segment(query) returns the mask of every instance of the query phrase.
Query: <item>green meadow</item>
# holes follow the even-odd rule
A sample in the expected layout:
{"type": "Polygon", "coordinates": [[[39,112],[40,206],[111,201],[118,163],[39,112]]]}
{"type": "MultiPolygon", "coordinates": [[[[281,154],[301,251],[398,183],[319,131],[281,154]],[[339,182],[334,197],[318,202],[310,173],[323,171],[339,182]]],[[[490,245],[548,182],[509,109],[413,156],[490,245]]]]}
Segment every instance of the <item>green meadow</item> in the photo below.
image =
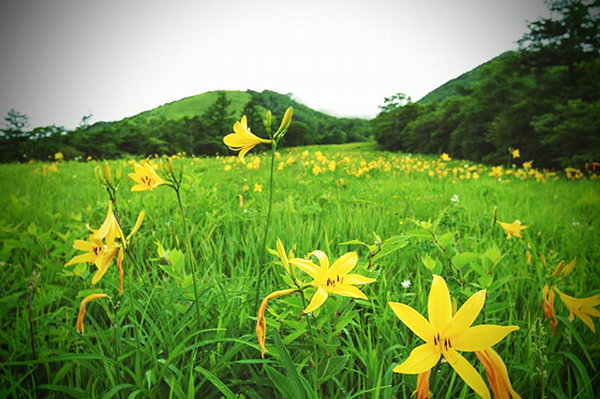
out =
{"type": "MultiPolygon", "coordinates": [[[[476,292],[486,289],[485,305],[473,323],[520,327],[493,346],[504,362],[513,388],[522,398],[592,398],[600,396],[600,339],[578,315],[569,321],[569,311],[557,294],[554,303],[557,325],[555,333],[542,308],[542,291],[545,284],[578,299],[600,294],[600,185],[592,179],[567,179],[564,174],[522,169],[522,162],[509,161],[500,175],[490,176],[492,168],[466,161],[379,151],[370,143],[298,147],[280,149],[275,164],[272,217],[265,246],[274,251],[278,239],[300,259],[316,249],[326,253],[331,263],[347,252],[357,251],[358,263],[352,272],[377,280],[358,287],[368,299],[357,299],[331,294],[316,312],[302,314],[315,291],[314,287],[269,300],[265,313],[267,353],[263,359],[256,332],[258,303],[270,293],[296,287],[279,258],[262,248],[269,198],[270,152],[247,156],[245,166],[235,156],[195,158],[178,156],[171,159],[177,171],[182,167],[181,196],[189,230],[191,255],[187,248],[183,220],[174,190],[163,185],[151,191],[131,192],[135,158],[109,161],[112,182],[121,174],[116,195],[122,229],[127,236],[142,209],[146,215],[140,228],[132,237],[122,264],[124,292],[119,296],[119,274],[116,257],[99,283],[91,284],[97,266],[85,263],[64,267],[79,251],[73,248],[74,241],[90,238],[86,223],[98,230],[106,216],[110,198],[93,171],[104,166],[102,162],[60,162],[55,171],[33,173],[41,164],[0,164],[1,204],[0,291],[0,387],[3,397],[47,398],[410,398],[417,387],[417,376],[392,372],[423,341],[396,316],[387,302],[405,303],[427,318],[429,294],[434,274],[445,278],[454,306],[459,308],[476,292]],[[110,296],[88,302],[83,334],[76,330],[81,299],[95,292],[110,296]],[[508,238],[498,222],[511,223],[517,219],[525,226],[521,237],[508,238]],[[568,266],[575,257],[576,263],[570,274],[555,269],[563,259],[568,266]],[[259,288],[256,278],[264,265],[259,288]],[[195,276],[189,259],[195,259],[195,276]]],[[[433,398],[473,398],[478,397],[447,361],[439,361],[430,372],[429,389],[433,398]]],[[[461,353],[480,374],[492,393],[485,370],[473,352],[461,353]]],[[[291,266],[302,285],[312,281],[309,275],[291,266]]],[[[149,159],[156,166],[164,159],[149,159]]]]}

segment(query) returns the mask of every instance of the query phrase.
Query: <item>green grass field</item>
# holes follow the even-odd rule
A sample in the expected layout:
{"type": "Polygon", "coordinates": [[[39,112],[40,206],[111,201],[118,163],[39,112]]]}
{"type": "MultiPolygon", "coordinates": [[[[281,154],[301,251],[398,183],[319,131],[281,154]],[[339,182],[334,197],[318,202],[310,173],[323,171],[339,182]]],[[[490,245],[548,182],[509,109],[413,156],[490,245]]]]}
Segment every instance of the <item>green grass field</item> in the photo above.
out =
{"type": "MultiPolygon", "coordinates": [[[[281,149],[276,161],[273,212],[267,246],[275,249],[277,237],[300,258],[319,248],[333,261],[348,251],[358,251],[358,265],[353,272],[378,280],[359,287],[369,300],[332,295],[308,318],[301,313],[316,290],[310,289],[271,300],[266,311],[266,354],[263,360],[256,334],[256,283],[269,196],[269,153],[246,157],[248,168],[232,157],[173,160],[175,167],[184,166],[182,194],[197,269],[198,321],[182,219],[174,191],[166,186],[143,192],[131,192],[133,160],[110,161],[113,179],[117,168],[123,171],[116,198],[125,235],[129,234],[141,209],[146,211],[145,221],[130,243],[124,263],[124,295],[118,296],[119,276],[115,258],[98,285],[91,286],[94,265],[63,267],[78,251],[72,248],[75,239],[88,240],[87,222],[97,230],[105,218],[110,199],[93,174],[100,162],[58,164],[58,172],[32,173],[40,164],[0,164],[0,180],[3,187],[0,260],[1,290],[0,387],[3,397],[152,398],[410,398],[417,386],[417,376],[394,373],[393,368],[407,359],[412,349],[423,343],[393,312],[388,301],[405,303],[426,317],[433,273],[443,277],[458,308],[476,291],[487,289],[485,305],[474,323],[520,326],[493,347],[505,362],[513,388],[524,398],[591,398],[600,396],[600,339],[578,316],[569,322],[569,312],[557,295],[554,304],[558,325],[554,336],[542,310],[542,287],[549,283],[572,297],[582,298],[600,293],[600,185],[591,179],[568,180],[561,174],[505,168],[501,178],[490,176],[491,168],[462,161],[379,152],[370,144],[281,149]],[[89,302],[84,322],[85,334],[77,333],[76,321],[82,297],[99,291],[112,297],[89,302]],[[507,236],[498,224],[492,225],[494,206],[499,222],[521,221],[526,227],[522,239],[507,236]],[[578,262],[568,278],[549,277],[562,259],[568,264],[575,257],[578,262]],[[354,240],[366,244],[341,244],[354,240]]],[[[447,362],[437,362],[428,382],[432,398],[472,398],[477,397],[447,362]]],[[[259,298],[292,285],[277,257],[267,252],[259,298]]],[[[488,381],[475,353],[461,352],[468,362],[488,381]]],[[[305,283],[312,279],[297,268],[296,277],[305,283]]]]}

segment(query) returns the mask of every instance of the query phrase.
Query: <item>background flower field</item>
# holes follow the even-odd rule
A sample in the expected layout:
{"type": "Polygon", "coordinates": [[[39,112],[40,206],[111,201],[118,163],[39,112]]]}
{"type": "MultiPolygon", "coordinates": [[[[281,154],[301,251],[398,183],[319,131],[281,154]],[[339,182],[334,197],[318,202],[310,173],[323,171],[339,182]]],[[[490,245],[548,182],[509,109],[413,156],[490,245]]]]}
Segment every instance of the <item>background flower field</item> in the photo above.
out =
{"type": "MultiPolygon", "coordinates": [[[[181,187],[196,265],[202,330],[198,328],[183,231],[175,197],[161,188],[147,193],[130,193],[134,182],[123,176],[117,195],[124,230],[130,231],[142,209],[147,216],[129,247],[135,262],[126,257],[123,263],[135,305],[127,295],[111,298],[118,309],[118,330],[114,329],[112,307],[99,301],[88,305],[85,336],[77,332],[75,323],[80,300],[91,291],[82,282],[94,268],[62,267],[74,255],[73,240],[87,236],[86,223],[99,227],[106,213],[107,196],[93,174],[100,162],[59,162],[56,172],[33,173],[41,164],[0,164],[0,179],[3,189],[1,227],[0,386],[3,396],[31,397],[280,398],[292,389],[294,397],[351,398],[409,398],[416,388],[417,376],[392,373],[420,341],[394,314],[387,302],[403,302],[425,315],[433,272],[444,277],[459,308],[476,291],[487,288],[487,299],[476,324],[516,325],[521,327],[494,347],[506,364],[513,387],[523,398],[553,397],[560,398],[598,398],[600,339],[577,317],[570,323],[567,309],[556,301],[558,327],[554,336],[542,310],[542,289],[559,261],[577,258],[575,270],[559,283],[561,291],[579,298],[600,293],[598,270],[600,259],[600,186],[586,171],[549,172],[521,163],[493,168],[466,161],[377,151],[371,143],[283,148],[276,157],[273,213],[267,246],[274,249],[277,236],[300,257],[318,248],[334,259],[349,251],[359,252],[358,273],[378,280],[361,288],[369,300],[333,296],[315,313],[318,364],[313,364],[313,347],[301,313],[305,306],[298,293],[271,302],[267,311],[267,354],[263,360],[256,337],[255,281],[268,202],[269,154],[246,156],[246,166],[235,157],[190,158],[182,154],[173,158],[174,166],[185,168],[181,187]],[[445,248],[454,254],[475,252],[479,257],[455,269],[418,224],[430,220],[438,237],[452,232],[445,248]],[[377,259],[360,241],[384,249],[387,238],[401,236],[407,245],[377,259]],[[510,237],[493,221],[495,206],[499,222],[518,220],[527,226],[521,239],[510,237]],[[492,269],[480,270],[488,254],[496,254],[492,269]],[[141,334],[139,348],[133,332],[137,325],[141,334]],[[119,342],[118,357],[114,360],[115,342],[119,342]]],[[[434,398],[463,398],[476,396],[448,365],[440,362],[431,372],[430,387],[434,398]]],[[[263,277],[260,298],[284,286],[283,268],[270,255],[263,277]]],[[[95,288],[115,292],[120,281],[114,264],[95,288]]],[[[110,168],[132,173],[134,160],[109,161],[110,168]]],[[[484,374],[473,353],[464,356],[484,374]]]]}

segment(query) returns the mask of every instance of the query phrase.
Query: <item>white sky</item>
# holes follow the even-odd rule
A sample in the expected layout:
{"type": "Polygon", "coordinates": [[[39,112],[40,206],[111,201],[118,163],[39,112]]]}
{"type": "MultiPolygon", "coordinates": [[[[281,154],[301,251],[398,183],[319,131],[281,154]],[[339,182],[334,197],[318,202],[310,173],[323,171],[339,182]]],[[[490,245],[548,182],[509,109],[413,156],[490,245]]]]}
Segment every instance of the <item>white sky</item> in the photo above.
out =
{"type": "Polygon", "coordinates": [[[290,92],[308,106],[339,116],[374,117],[386,96],[402,91],[416,100],[447,81],[508,50],[517,48],[516,42],[526,30],[525,20],[535,20],[548,13],[542,0],[463,0],[419,1],[387,0],[303,1],[267,0],[261,1],[225,0],[167,1],[3,0],[0,5],[0,118],[12,108],[29,115],[31,127],[53,124],[74,128],[85,113],[93,112],[92,121],[118,120],[178,99],[216,89],[290,92]]]}

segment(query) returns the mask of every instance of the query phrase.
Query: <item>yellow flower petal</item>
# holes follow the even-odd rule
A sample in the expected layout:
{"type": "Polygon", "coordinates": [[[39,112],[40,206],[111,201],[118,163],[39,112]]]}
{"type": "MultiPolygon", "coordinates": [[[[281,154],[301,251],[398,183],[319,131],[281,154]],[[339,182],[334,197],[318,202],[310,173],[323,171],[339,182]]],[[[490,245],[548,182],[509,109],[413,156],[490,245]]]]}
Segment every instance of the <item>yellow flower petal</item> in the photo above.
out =
{"type": "Polygon", "coordinates": [[[298,267],[302,271],[310,275],[315,280],[319,278],[319,268],[312,261],[304,259],[298,258],[293,258],[288,262],[298,267]]]}
{"type": "Polygon", "coordinates": [[[478,326],[472,327],[454,337],[450,337],[452,346],[455,350],[468,352],[485,350],[491,347],[500,341],[511,332],[519,329],[519,326],[479,325],[478,326]]]}
{"type": "Polygon", "coordinates": [[[470,388],[478,394],[481,398],[490,399],[490,394],[484,381],[480,374],[477,371],[465,358],[453,349],[449,349],[448,354],[444,356],[447,358],[449,363],[470,388]]]}
{"type": "Polygon", "coordinates": [[[449,291],[445,281],[443,278],[437,275],[433,275],[433,280],[428,300],[428,313],[430,322],[436,331],[443,331],[451,320],[452,316],[452,308],[449,291]]]}
{"type": "Polygon", "coordinates": [[[376,281],[376,279],[367,277],[357,274],[348,274],[344,276],[344,284],[354,285],[359,284],[364,284],[371,283],[376,281]]]}
{"type": "Polygon", "coordinates": [[[321,268],[321,270],[323,273],[328,271],[329,267],[329,261],[327,256],[324,252],[319,250],[316,250],[312,252],[308,255],[310,256],[314,255],[319,260],[321,268]]]}
{"type": "Polygon", "coordinates": [[[90,242],[85,241],[81,240],[74,240],[73,248],[79,250],[88,252],[92,252],[93,250],[94,245],[90,242]]]}
{"type": "Polygon", "coordinates": [[[439,360],[441,353],[435,346],[426,343],[417,347],[411,351],[409,358],[392,370],[397,373],[408,374],[419,374],[431,369],[439,360]]]}
{"type": "Polygon", "coordinates": [[[65,267],[70,266],[74,264],[88,262],[93,262],[96,258],[96,256],[92,253],[87,253],[85,254],[77,255],[72,258],[71,260],[64,264],[65,267]]]}
{"type": "Polygon", "coordinates": [[[398,318],[412,331],[425,342],[432,342],[433,340],[434,331],[432,326],[427,319],[420,314],[415,310],[409,306],[404,304],[393,302],[388,302],[388,303],[398,318]]]}
{"type": "Polygon", "coordinates": [[[358,256],[356,252],[348,252],[337,259],[333,264],[330,271],[331,275],[338,275],[342,276],[346,274],[352,270],[355,266],[358,261],[358,256]]]}
{"type": "Polygon", "coordinates": [[[351,285],[343,284],[339,284],[341,285],[337,285],[330,290],[331,293],[343,296],[355,298],[368,299],[366,295],[356,287],[351,285]]]}
{"type": "Polygon", "coordinates": [[[324,303],[328,296],[327,292],[323,289],[324,288],[319,287],[316,292],[313,296],[310,303],[306,309],[305,308],[304,313],[308,313],[312,312],[318,308],[324,303]]]}
{"type": "Polygon", "coordinates": [[[485,290],[481,290],[470,297],[457,312],[447,327],[447,332],[443,335],[450,337],[456,336],[470,327],[479,314],[485,301],[486,292],[485,290]]]}

